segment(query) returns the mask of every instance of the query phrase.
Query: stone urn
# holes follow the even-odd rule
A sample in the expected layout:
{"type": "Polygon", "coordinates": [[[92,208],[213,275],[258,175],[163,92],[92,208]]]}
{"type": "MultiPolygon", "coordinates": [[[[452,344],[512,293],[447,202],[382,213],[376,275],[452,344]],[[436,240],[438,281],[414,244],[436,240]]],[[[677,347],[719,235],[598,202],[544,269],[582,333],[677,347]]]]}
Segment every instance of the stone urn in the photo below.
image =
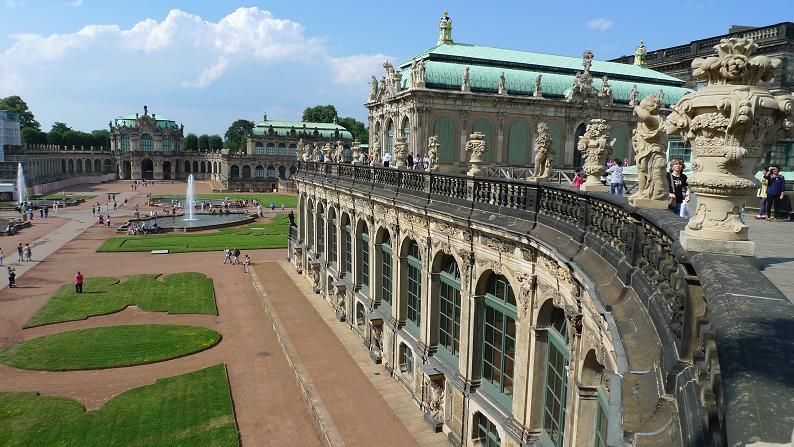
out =
{"type": "Polygon", "coordinates": [[[482,172],[483,156],[488,150],[486,141],[485,140],[485,134],[480,132],[475,132],[470,134],[469,139],[466,143],[465,150],[470,154],[468,176],[479,176],[482,172]]]}
{"type": "Polygon", "coordinates": [[[794,102],[790,95],[774,96],[758,83],[772,79],[774,69],[780,65],[779,59],[762,56],[749,57],[758,46],[750,38],[731,38],[722,40],[715,47],[717,55],[692,61],[693,74],[698,80],[707,82],[706,86],[681,98],[666,121],[664,130],[671,135],[678,135],[691,144],[694,157],[693,174],[688,180],[689,188],[697,195],[697,210],[681,234],[681,245],[688,250],[735,254],[754,256],[754,243],[748,239],[748,227],[742,220],[741,212],[748,196],[759,186],[755,176],[759,162],[782,133],[791,131],[794,102]]]}
{"type": "Polygon", "coordinates": [[[602,119],[592,119],[587,125],[585,133],[581,136],[576,148],[582,152],[584,163],[583,170],[587,177],[585,182],[580,188],[585,191],[608,191],[608,187],[601,183],[600,179],[605,173],[605,165],[616,140],[615,138],[609,139],[610,127],[606,121],[602,119]]]}

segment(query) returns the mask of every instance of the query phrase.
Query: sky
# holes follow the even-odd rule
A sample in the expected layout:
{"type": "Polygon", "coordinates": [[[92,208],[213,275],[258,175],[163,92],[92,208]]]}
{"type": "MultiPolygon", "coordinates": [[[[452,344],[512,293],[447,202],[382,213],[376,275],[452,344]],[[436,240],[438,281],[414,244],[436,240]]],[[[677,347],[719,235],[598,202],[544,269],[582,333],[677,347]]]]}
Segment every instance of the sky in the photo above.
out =
{"type": "Polygon", "coordinates": [[[45,131],[57,120],[84,131],[105,128],[114,117],[141,112],[146,104],[150,112],[184,123],[186,132],[223,134],[231,122],[242,117],[259,123],[266,112],[269,119],[299,120],[305,107],[321,104],[334,104],[341,116],[352,116],[366,123],[365,100],[371,73],[382,77],[385,59],[398,64],[436,45],[438,20],[446,9],[453,21],[453,38],[456,42],[574,56],[589,48],[601,60],[632,54],[641,38],[650,51],[726,33],[733,24],[760,26],[794,20],[794,0],[757,0],[752,3],[737,0],[579,1],[557,0],[478,2],[468,1],[403,0],[399,2],[348,1],[312,2],[294,0],[249,2],[223,1],[0,0],[0,97],[19,95],[26,101],[45,131]]]}

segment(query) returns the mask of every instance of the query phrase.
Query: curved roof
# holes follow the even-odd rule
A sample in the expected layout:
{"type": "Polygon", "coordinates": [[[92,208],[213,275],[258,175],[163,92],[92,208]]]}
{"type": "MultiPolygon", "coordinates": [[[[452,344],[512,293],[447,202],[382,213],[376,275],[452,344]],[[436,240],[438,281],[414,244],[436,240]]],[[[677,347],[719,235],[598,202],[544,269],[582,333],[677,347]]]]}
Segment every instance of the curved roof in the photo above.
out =
{"type": "Polygon", "coordinates": [[[293,130],[298,134],[302,132],[313,134],[316,130],[318,133],[317,137],[326,138],[336,138],[349,140],[353,139],[353,135],[342,126],[335,123],[303,122],[304,121],[286,121],[268,120],[257,123],[253,131],[253,135],[258,136],[266,136],[272,127],[275,136],[289,136],[293,130]]]}
{"type": "MultiPolygon", "coordinates": [[[[137,119],[140,117],[135,114],[129,114],[131,115],[122,116],[115,119],[115,124],[118,126],[126,125],[128,127],[137,127],[137,119]]],[[[179,127],[176,122],[165,117],[160,115],[155,115],[155,123],[156,127],[161,128],[171,128],[175,129],[179,127]]]]}

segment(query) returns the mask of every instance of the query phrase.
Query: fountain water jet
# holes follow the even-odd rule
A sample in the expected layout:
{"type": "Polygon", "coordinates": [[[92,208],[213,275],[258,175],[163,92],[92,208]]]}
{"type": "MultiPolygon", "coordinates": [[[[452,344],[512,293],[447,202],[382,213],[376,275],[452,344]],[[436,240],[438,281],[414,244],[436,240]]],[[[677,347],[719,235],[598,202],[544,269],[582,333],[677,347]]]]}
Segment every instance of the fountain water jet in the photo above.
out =
{"type": "Polygon", "coordinates": [[[187,195],[186,200],[187,214],[187,218],[184,220],[190,221],[194,220],[194,210],[195,206],[194,197],[194,179],[193,174],[190,174],[188,178],[187,195]]]}
{"type": "Polygon", "coordinates": [[[28,200],[24,175],[23,167],[21,163],[18,163],[17,178],[18,202],[20,205],[24,204],[28,200]]]}

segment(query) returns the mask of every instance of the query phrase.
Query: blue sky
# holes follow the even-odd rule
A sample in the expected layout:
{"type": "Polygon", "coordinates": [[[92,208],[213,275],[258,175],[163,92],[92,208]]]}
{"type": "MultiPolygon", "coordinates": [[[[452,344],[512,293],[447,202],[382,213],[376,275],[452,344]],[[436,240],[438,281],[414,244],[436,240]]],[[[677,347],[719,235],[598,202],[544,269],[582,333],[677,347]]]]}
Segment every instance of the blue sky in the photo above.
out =
{"type": "Polygon", "coordinates": [[[237,117],[260,121],[263,111],[272,119],[298,119],[306,106],[333,103],[342,114],[366,120],[365,100],[370,73],[381,77],[384,59],[400,62],[436,44],[438,19],[445,9],[453,19],[453,38],[460,42],[575,56],[590,48],[600,60],[631,53],[642,38],[649,49],[668,47],[727,32],[732,23],[759,26],[794,20],[793,0],[721,1],[658,0],[651,2],[611,1],[592,2],[556,0],[480,2],[467,1],[331,2],[272,1],[258,2],[218,1],[134,1],[64,0],[58,1],[0,0],[0,97],[16,94],[22,95],[47,131],[53,121],[63,121],[81,130],[104,128],[113,117],[140,111],[145,103],[151,111],[184,123],[188,132],[221,134],[237,117]]]}

